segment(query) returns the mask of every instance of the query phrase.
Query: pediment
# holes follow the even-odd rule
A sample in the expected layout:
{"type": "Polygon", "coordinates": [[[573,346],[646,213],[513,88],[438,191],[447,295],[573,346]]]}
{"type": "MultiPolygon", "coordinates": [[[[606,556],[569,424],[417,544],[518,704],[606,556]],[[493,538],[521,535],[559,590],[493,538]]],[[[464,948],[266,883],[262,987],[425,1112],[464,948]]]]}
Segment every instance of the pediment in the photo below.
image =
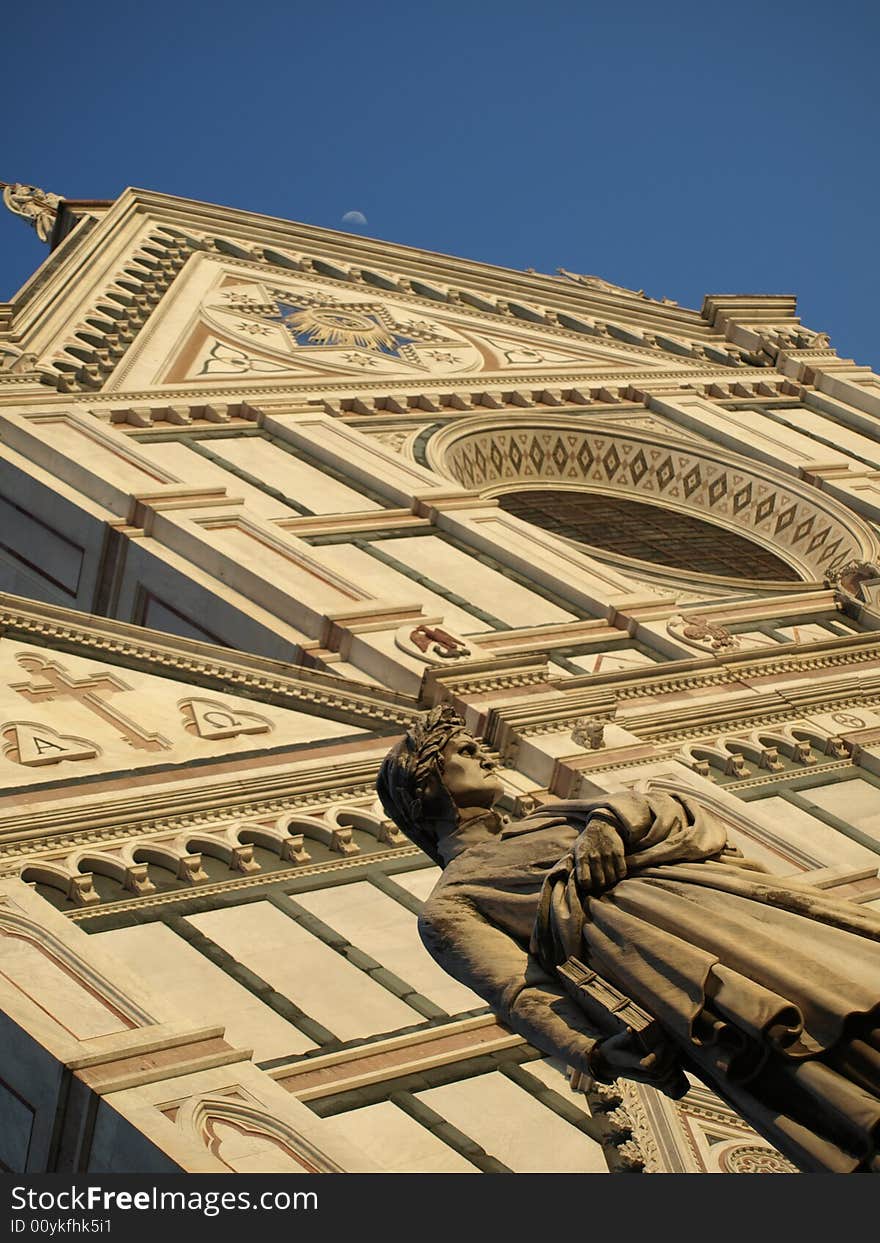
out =
{"type": "MultiPolygon", "coordinates": [[[[592,375],[718,369],[704,352],[706,325],[698,313],[645,299],[604,282],[584,284],[541,274],[516,272],[326,230],[139,191],[126,191],[99,220],[83,222],[53,255],[12,310],[20,346],[44,380],[63,391],[127,392],[178,387],[211,389],[242,376],[307,391],[334,379],[361,387],[395,380],[437,382],[479,375],[499,381],[531,378],[538,382],[592,375]]],[[[719,349],[719,363],[736,363],[719,349]]]]}
{"type": "Polygon", "coordinates": [[[293,278],[266,265],[246,274],[203,256],[190,281],[182,281],[176,298],[156,313],[156,320],[113,383],[121,389],[222,384],[243,376],[259,382],[288,379],[305,385],[347,380],[354,383],[401,380],[466,382],[469,377],[516,380],[521,377],[578,376],[630,369],[663,371],[676,365],[643,349],[595,342],[567,329],[503,323],[500,316],[436,305],[412,295],[394,295],[304,275],[293,278]],[[182,334],[178,325],[185,320],[188,326],[182,334]]]}

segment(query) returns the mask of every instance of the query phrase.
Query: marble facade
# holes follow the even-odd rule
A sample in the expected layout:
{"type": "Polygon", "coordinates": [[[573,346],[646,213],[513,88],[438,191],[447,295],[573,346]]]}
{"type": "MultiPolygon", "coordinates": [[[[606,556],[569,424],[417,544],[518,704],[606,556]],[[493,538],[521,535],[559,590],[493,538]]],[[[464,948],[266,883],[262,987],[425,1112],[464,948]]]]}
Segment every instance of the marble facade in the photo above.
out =
{"type": "Polygon", "coordinates": [[[796,873],[855,901],[880,906],[880,435],[880,378],[801,324],[791,296],[708,296],[699,312],[574,273],[522,273],[140,190],[106,203],[59,202],[46,263],[0,312],[0,876],[1,1165],[11,1170],[782,1171],[788,1164],[699,1083],[680,1103],[631,1084],[584,1094],[425,957],[414,924],[435,870],[383,817],[372,787],[380,760],[416,712],[448,698],[500,758],[508,810],[640,785],[688,789],[725,819],[740,846],[780,875],[796,873]],[[536,525],[512,512],[543,492],[611,501],[651,506],[651,541],[565,522],[536,525]],[[671,558],[671,515],[686,522],[687,568],[671,558]]]}

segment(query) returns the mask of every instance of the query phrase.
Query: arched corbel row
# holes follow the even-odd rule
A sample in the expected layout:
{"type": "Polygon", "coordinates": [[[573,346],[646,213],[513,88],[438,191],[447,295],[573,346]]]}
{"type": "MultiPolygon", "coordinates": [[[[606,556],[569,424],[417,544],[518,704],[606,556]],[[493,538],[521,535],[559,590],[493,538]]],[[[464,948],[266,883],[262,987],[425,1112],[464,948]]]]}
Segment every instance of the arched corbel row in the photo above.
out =
{"type": "Polygon", "coordinates": [[[37,861],[25,865],[22,869],[20,875],[22,881],[29,884],[40,884],[59,891],[77,907],[83,907],[100,903],[100,898],[93,885],[93,874],[89,872],[83,873],[57,862],[37,861]]]}
{"type": "Polygon", "coordinates": [[[759,768],[771,772],[778,772],[784,770],[784,765],[779,759],[778,751],[773,745],[767,746],[753,734],[745,738],[733,738],[726,740],[726,747],[728,751],[740,754],[759,768]]]}
{"type": "Polygon", "coordinates": [[[702,742],[684,745],[678,757],[690,768],[702,776],[711,778],[710,770],[714,769],[725,775],[741,779],[750,775],[750,771],[746,768],[743,756],[740,752],[729,750],[720,740],[714,744],[702,742]]]}
{"type": "Polygon", "coordinates": [[[807,766],[818,763],[814,751],[836,758],[846,758],[850,753],[850,747],[843,738],[831,735],[817,726],[795,724],[776,727],[771,731],[758,729],[745,736],[727,736],[708,741],[698,741],[685,744],[676,758],[699,775],[711,779],[711,770],[742,780],[752,775],[752,769],[747,767],[747,761],[760,771],[774,773],[783,771],[785,766],[780,759],[780,753],[798,765],[807,766]]]}
{"type": "Polygon", "coordinates": [[[352,827],[333,826],[318,818],[296,813],[289,813],[281,816],[276,822],[276,829],[282,834],[300,833],[305,838],[319,842],[332,851],[347,856],[359,854],[361,849],[352,840],[352,827]]]}
{"type": "Polygon", "coordinates": [[[190,886],[211,880],[203,865],[203,855],[223,861],[231,872],[249,875],[263,870],[254,858],[254,846],[268,850],[287,865],[302,866],[313,861],[305,845],[308,839],[345,858],[362,853],[352,836],[355,831],[367,833],[383,846],[404,847],[410,843],[384,815],[377,799],[371,805],[338,803],[319,815],[284,813],[271,825],[254,820],[227,824],[214,833],[206,828],[187,831],[160,840],[135,841],[107,850],[83,847],[65,856],[46,860],[27,860],[19,873],[25,883],[41,884],[57,890],[79,908],[102,901],[94,886],[95,874],[110,878],[125,892],[142,896],[157,890],[149,871],[150,866],[160,867],[190,886]]]}
{"type": "Polygon", "coordinates": [[[128,858],[122,851],[115,853],[86,849],[74,853],[67,859],[72,871],[87,872],[106,876],[120,884],[123,889],[136,894],[155,892],[155,886],[149,878],[147,864],[135,862],[128,851],[128,858]]]}
{"type": "Polygon", "coordinates": [[[209,879],[207,873],[203,870],[201,853],[194,853],[172,842],[150,842],[132,847],[132,862],[151,863],[170,872],[178,879],[190,884],[197,884],[209,879]]]}
{"type": "Polygon", "coordinates": [[[798,739],[790,732],[790,726],[786,725],[769,732],[760,730],[757,736],[764,745],[774,748],[796,763],[803,765],[811,765],[817,762],[809,740],[805,738],[798,739]]]}
{"type": "Polygon", "coordinates": [[[230,870],[248,874],[260,871],[260,865],[253,859],[253,844],[239,842],[234,825],[215,835],[204,833],[188,833],[177,839],[187,851],[195,851],[221,860],[226,863],[230,870]]]}
{"type": "Polygon", "coordinates": [[[283,861],[299,865],[308,863],[311,857],[304,848],[303,833],[285,833],[258,823],[244,823],[237,830],[238,840],[243,844],[255,844],[275,854],[283,861]]]}
{"type": "Polygon", "coordinates": [[[368,809],[348,804],[340,804],[329,808],[325,814],[325,821],[335,830],[355,829],[371,834],[379,843],[395,846],[408,845],[408,840],[392,822],[373,807],[368,809]]]}
{"type": "Polygon", "coordinates": [[[803,740],[809,742],[819,753],[839,759],[845,759],[849,757],[852,749],[850,744],[840,735],[833,735],[819,727],[808,723],[795,723],[790,726],[793,737],[797,740],[803,740]]]}
{"type": "Polygon", "coordinates": [[[56,356],[39,367],[42,380],[63,392],[100,389],[189,257],[197,244],[160,226],[150,235],[104,291],[94,309],[56,356]]]}

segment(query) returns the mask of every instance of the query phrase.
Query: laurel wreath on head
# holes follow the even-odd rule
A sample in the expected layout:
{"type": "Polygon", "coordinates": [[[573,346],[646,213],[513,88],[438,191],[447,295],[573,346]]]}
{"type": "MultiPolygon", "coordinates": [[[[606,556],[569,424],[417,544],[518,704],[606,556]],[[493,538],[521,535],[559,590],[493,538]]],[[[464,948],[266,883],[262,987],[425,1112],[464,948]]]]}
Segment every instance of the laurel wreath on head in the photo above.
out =
{"type": "Polygon", "coordinates": [[[464,719],[448,704],[442,704],[432,709],[415,721],[405,737],[386,757],[378,777],[377,790],[385,812],[410,839],[436,859],[436,839],[425,827],[424,801],[431,778],[443,774],[443,751],[452,737],[465,729],[464,719]]]}

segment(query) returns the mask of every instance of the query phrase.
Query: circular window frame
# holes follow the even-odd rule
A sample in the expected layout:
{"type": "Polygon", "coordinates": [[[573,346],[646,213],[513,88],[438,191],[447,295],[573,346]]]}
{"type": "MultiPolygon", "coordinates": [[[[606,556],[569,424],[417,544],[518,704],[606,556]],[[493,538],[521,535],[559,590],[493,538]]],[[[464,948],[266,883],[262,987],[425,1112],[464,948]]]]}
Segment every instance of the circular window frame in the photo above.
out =
{"type": "MultiPolygon", "coordinates": [[[[598,493],[671,508],[746,538],[770,551],[798,574],[799,582],[731,579],[682,571],[690,582],[698,581],[715,590],[789,593],[820,586],[831,569],[850,560],[876,561],[880,555],[880,537],[867,522],[841,502],[796,476],[702,440],[686,439],[637,427],[630,428],[594,417],[525,413],[519,416],[509,414],[464,418],[437,430],[425,444],[427,466],[484,499],[491,500],[506,492],[545,488],[598,493]],[[733,488],[750,495],[748,509],[729,514],[721,504],[716,510],[694,502],[695,488],[682,499],[670,483],[681,484],[687,494],[687,474],[695,470],[714,482],[698,489],[708,493],[717,482],[726,489],[718,495],[734,498],[733,488]],[[578,441],[588,445],[589,464],[578,478],[545,469],[552,457],[551,440],[565,438],[573,454],[578,441]],[[603,457],[617,466],[631,468],[640,457],[656,475],[657,491],[624,480],[622,471],[612,480],[597,478],[603,457]],[[481,476],[468,479],[460,459],[470,443],[480,446],[481,476]],[[546,446],[542,466],[528,460],[527,438],[540,439],[546,446]],[[519,455],[523,470],[505,459],[515,438],[522,446],[519,455]],[[822,522],[830,535],[830,546],[835,555],[823,562],[826,540],[820,541],[822,522]],[[790,537],[791,529],[806,546],[802,550],[779,538],[780,530],[790,537]],[[662,484],[659,474],[667,462],[674,463],[673,477],[662,484]],[[812,541],[808,538],[814,527],[820,528],[812,541]]],[[[632,570],[655,575],[674,573],[674,569],[627,558],[563,536],[552,536],[601,560],[622,566],[627,559],[632,570]]]]}

